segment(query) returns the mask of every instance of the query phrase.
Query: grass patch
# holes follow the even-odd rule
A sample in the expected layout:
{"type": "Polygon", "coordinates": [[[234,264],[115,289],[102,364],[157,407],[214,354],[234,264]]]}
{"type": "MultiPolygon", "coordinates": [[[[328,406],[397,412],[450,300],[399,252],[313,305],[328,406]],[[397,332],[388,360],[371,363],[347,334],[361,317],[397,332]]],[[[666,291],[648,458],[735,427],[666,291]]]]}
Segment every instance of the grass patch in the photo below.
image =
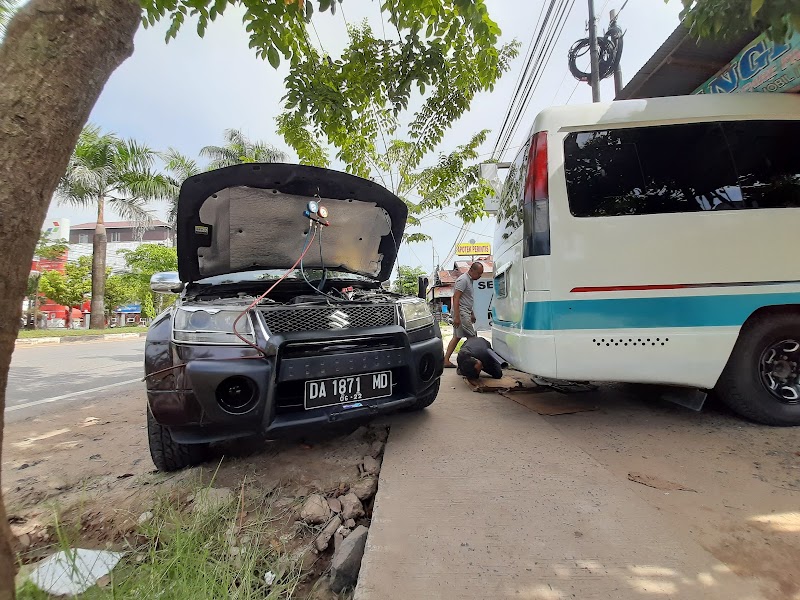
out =
{"type": "Polygon", "coordinates": [[[20,330],[18,333],[18,339],[51,337],[75,337],[121,333],[147,333],[148,327],[124,327],[100,329],[49,329],[27,330],[20,330]]]}
{"type": "MultiPolygon", "coordinates": [[[[265,495],[254,504],[248,502],[247,513],[240,512],[240,496],[234,493],[234,498],[226,504],[205,512],[190,510],[183,504],[163,498],[152,511],[154,516],[139,528],[138,542],[123,549],[127,554],[112,572],[108,584],[103,587],[93,586],[79,597],[86,600],[214,600],[231,597],[240,600],[274,600],[292,598],[301,582],[301,564],[274,535],[275,525],[288,517],[285,511],[272,509],[273,496],[265,495]]],[[[27,581],[18,590],[18,600],[49,600],[49,596],[27,581]]],[[[62,549],[77,545],[59,534],[59,545],[62,549]]]]}

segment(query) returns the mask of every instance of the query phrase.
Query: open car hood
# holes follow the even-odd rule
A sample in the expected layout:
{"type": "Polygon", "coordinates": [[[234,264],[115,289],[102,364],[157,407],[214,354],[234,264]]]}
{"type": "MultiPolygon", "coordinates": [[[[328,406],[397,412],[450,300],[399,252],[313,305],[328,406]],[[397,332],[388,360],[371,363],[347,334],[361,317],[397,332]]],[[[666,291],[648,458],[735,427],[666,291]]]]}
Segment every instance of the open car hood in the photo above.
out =
{"type": "Polygon", "coordinates": [[[402,239],[408,211],[403,201],[378,184],[346,173],[310,166],[276,163],[266,164],[255,163],[232,166],[196,175],[185,180],[180,190],[177,215],[177,248],[180,279],[184,282],[192,282],[213,276],[236,272],[265,269],[288,269],[298,260],[304,246],[310,220],[302,214],[312,199],[328,209],[330,226],[322,228],[322,259],[316,238],[304,259],[304,267],[317,269],[322,267],[361,275],[377,281],[388,281],[397,257],[398,244],[402,239]]]}

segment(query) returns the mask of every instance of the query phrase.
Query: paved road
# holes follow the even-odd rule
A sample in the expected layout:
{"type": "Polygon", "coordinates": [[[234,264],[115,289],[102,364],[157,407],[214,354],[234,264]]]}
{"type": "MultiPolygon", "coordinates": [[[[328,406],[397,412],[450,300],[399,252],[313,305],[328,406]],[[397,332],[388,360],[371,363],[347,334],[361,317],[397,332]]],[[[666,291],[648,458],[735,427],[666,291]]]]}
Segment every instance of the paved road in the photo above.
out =
{"type": "Polygon", "coordinates": [[[70,343],[16,348],[13,355],[6,398],[6,420],[12,422],[32,417],[67,403],[82,404],[128,389],[142,388],[144,339],[138,339],[70,343]]]}

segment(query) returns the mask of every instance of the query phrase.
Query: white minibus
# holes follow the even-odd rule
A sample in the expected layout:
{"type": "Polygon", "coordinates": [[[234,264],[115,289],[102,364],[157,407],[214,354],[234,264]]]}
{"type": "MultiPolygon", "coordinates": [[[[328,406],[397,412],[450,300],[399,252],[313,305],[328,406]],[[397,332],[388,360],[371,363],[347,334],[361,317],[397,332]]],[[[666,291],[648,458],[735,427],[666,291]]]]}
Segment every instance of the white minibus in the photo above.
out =
{"type": "Polygon", "coordinates": [[[494,298],[492,302],[493,347],[516,368],[541,377],[577,381],[656,383],[716,391],[732,409],[751,420],[772,425],[800,425],[800,112],[800,95],[743,93],[633,100],[584,106],[556,107],[541,111],[511,166],[496,206],[494,298]]]}

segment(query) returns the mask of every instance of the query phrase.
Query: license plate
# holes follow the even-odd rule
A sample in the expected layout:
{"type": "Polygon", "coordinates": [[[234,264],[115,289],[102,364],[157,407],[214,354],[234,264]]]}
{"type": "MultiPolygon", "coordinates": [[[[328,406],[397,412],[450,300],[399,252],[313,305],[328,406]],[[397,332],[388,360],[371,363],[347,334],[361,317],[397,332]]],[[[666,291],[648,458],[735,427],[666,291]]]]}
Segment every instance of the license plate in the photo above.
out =
{"type": "Polygon", "coordinates": [[[360,375],[338,377],[305,382],[305,408],[310,409],[345,403],[350,403],[390,396],[392,392],[392,375],[391,371],[380,372],[360,375]]]}

